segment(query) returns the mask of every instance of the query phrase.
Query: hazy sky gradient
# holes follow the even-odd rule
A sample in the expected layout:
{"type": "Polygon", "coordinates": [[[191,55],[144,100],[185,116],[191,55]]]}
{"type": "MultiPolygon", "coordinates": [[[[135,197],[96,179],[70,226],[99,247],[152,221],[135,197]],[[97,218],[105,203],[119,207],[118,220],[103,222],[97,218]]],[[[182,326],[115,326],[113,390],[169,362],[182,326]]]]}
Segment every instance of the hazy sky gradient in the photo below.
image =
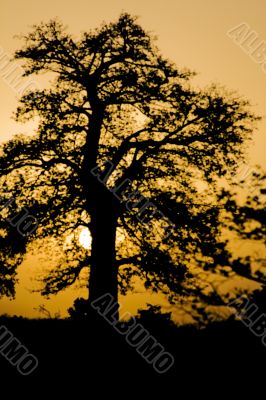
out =
{"type": "MultiPolygon", "coordinates": [[[[259,64],[255,63],[250,57],[227,36],[227,31],[245,21],[258,35],[259,40],[266,40],[266,0],[189,0],[185,1],[171,0],[158,1],[154,0],[77,0],[73,1],[63,0],[48,0],[44,1],[28,0],[1,0],[0,33],[0,47],[6,52],[11,54],[20,47],[21,42],[13,36],[17,34],[27,32],[32,25],[58,16],[69,28],[68,30],[78,36],[81,31],[93,29],[100,25],[103,20],[107,22],[116,20],[121,12],[125,11],[140,17],[139,22],[144,28],[157,36],[158,40],[157,44],[163,55],[169,58],[181,67],[187,67],[200,73],[194,80],[196,86],[201,86],[214,82],[218,82],[227,87],[236,90],[250,100],[254,106],[254,111],[261,115],[266,114],[266,75],[259,64]]],[[[30,295],[25,289],[29,284],[29,279],[35,266],[34,259],[30,259],[24,264],[28,273],[23,275],[23,280],[16,301],[0,300],[0,313],[6,312],[33,315],[33,307],[46,302],[37,295],[30,295]]],[[[0,141],[10,138],[14,133],[27,131],[30,127],[19,125],[10,119],[11,115],[15,110],[17,103],[17,94],[0,78],[1,103],[0,112],[0,141]]],[[[250,151],[250,163],[263,165],[266,169],[265,156],[265,134],[266,122],[262,121],[255,136],[254,144],[250,151]]],[[[83,293],[66,292],[59,296],[57,304],[46,303],[53,312],[71,305],[74,298],[83,293]]],[[[139,304],[143,304],[143,293],[139,304]]],[[[136,301],[132,309],[136,307],[136,301]]]]}

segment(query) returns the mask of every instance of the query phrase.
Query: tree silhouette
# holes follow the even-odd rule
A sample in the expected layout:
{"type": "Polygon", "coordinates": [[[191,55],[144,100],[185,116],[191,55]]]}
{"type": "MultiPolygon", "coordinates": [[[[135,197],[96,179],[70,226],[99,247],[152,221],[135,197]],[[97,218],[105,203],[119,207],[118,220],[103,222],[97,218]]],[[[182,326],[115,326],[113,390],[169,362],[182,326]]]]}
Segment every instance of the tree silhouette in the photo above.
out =
{"type": "Polygon", "coordinates": [[[265,253],[264,248],[265,244],[266,222],[265,191],[266,175],[261,169],[257,168],[252,174],[247,186],[247,178],[239,182],[240,189],[249,189],[244,202],[240,203],[237,200],[237,193],[223,191],[223,199],[225,207],[227,211],[227,217],[225,223],[230,230],[234,231],[241,240],[243,244],[247,241],[251,241],[255,245],[259,244],[261,246],[260,250],[256,251],[249,255],[236,258],[232,263],[234,271],[240,276],[246,278],[263,285],[264,289],[266,284],[265,253]],[[252,268],[252,263],[257,263],[257,268],[252,268]]]}
{"type": "Polygon", "coordinates": [[[151,36],[144,31],[130,15],[122,14],[117,22],[104,25],[95,31],[83,33],[80,39],[73,40],[58,20],[36,26],[24,37],[25,47],[16,52],[16,58],[25,60],[25,76],[46,73],[54,80],[46,88],[27,92],[21,99],[16,115],[17,121],[38,120],[38,130],[31,136],[18,135],[3,145],[0,159],[2,204],[13,196],[14,202],[2,210],[1,231],[1,294],[14,295],[15,272],[31,242],[43,247],[47,238],[55,238],[57,247],[63,246],[63,256],[44,279],[43,294],[55,293],[74,283],[84,268],[89,268],[89,298],[91,302],[108,291],[117,300],[119,286],[122,293],[129,288],[134,277],[140,277],[147,288],[166,293],[173,302],[176,295],[193,293],[205,297],[203,285],[197,284],[189,267],[193,264],[203,269],[213,270],[218,266],[230,265],[230,254],[226,247],[227,241],[221,239],[221,196],[218,189],[219,179],[230,171],[234,172],[237,164],[243,157],[246,142],[251,136],[256,118],[249,109],[249,103],[236,95],[214,85],[202,90],[192,90],[191,83],[194,73],[185,69],[180,69],[162,57],[151,36]],[[15,225],[8,221],[21,213],[22,206],[38,220],[38,227],[29,235],[18,235],[15,225]],[[91,249],[82,248],[77,241],[81,228],[88,228],[92,237],[91,249]],[[200,194],[198,182],[205,188],[204,197],[200,194]]]}

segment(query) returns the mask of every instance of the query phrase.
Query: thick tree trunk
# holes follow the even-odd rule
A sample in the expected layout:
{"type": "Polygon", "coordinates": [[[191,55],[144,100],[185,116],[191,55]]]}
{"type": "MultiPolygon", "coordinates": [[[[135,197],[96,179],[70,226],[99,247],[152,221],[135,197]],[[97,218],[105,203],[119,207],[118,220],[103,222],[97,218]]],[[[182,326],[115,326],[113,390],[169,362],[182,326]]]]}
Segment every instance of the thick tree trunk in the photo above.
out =
{"type": "Polygon", "coordinates": [[[92,238],[91,261],[89,284],[89,303],[97,299],[101,296],[107,293],[111,294],[114,301],[118,302],[118,274],[116,262],[115,241],[116,243],[117,216],[115,211],[109,203],[104,205],[100,203],[91,215],[91,232],[92,238]]]}
{"type": "MultiPolygon", "coordinates": [[[[118,302],[118,283],[115,246],[118,214],[118,203],[114,195],[108,189],[103,182],[98,179],[90,171],[97,166],[97,160],[99,148],[99,143],[104,112],[104,108],[100,104],[93,92],[89,90],[90,96],[90,101],[93,114],[90,119],[89,129],[84,150],[84,158],[82,168],[81,180],[83,183],[87,206],[88,213],[91,217],[90,228],[92,239],[90,275],[89,282],[89,314],[93,314],[90,304],[104,294],[111,294],[114,302],[118,302]]],[[[117,312],[116,317],[119,317],[117,312]]]]}

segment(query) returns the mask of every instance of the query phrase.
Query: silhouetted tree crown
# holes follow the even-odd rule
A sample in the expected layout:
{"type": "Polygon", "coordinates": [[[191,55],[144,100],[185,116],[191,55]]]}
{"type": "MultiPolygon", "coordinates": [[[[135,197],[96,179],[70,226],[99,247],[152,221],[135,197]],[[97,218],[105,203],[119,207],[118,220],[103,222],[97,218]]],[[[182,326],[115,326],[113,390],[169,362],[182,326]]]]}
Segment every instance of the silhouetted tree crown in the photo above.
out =
{"type": "Polygon", "coordinates": [[[55,293],[74,283],[84,272],[89,270],[89,295],[92,300],[107,292],[117,298],[118,288],[124,293],[138,276],[147,288],[167,294],[172,301],[177,297],[193,294],[205,298],[211,294],[194,273],[197,269],[212,271],[226,267],[234,269],[226,241],[221,238],[223,214],[217,204],[225,205],[226,194],[218,191],[218,182],[229,170],[233,173],[239,160],[243,159],[246,141],[250,139],[256,117],[251,112],[248,102],[214,84],[203,90],[192,90],[191,83],[194,73],[186,69],[179,69],[161,55],[154,43],[154,39],[137,24],[136,19],[127,14],[122,14],[117,22],[104,25],[98,29],[83,33],[79,39],[73,39],[57,19],[34,27],[32,32],[23,37],[24,47],[16,53],[16,58],[24,60],[25,76],[45,73],[52,80],[45,89],[29,91],[22,96],[16,115],[18,121],[38,120],[38,128],[33,135],[19,135],[3,144],[0,157],[2,202],[12,194],[15,201],[1,211],[1,261],[0,270],[1,294],[13,296],[16,271],[31,243],[42,249],[54,237],[52,252],[61,253],[50,263],[54,266],[44,280],[43,294],[55,293]],[[23,206],[38,220],[38,228],[30,235],[20,235],[7,219],[17,214],[23,206]],[[86,249],[79,244],[78,238],[82,228],[88,228],[92,237],[91,249],[86,249]],[[171,235],[165,236],[165,220],[172,222],[171,235]],[[137,218],[148,199],[150,203],[146,208],[145,220],[137,218]],[[199,182],[205,187],[204,196],[200,195],[199,182]]]}

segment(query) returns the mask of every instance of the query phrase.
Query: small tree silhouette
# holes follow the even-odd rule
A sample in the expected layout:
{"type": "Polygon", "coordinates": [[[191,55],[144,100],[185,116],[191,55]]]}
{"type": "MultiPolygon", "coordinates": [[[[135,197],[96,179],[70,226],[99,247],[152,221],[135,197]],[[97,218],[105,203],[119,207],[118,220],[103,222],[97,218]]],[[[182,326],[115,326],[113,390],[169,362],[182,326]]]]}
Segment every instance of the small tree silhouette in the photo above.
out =
{"type": "Polygon", "coordinates": [[[76,299],[75,299],[73,307],[71,307],[68,309],[69,317],[74,320],[78,319],[79,320],[84,320],[87,318],[88,314],[88,300],[86,300],[82,298],[78,298],[76,299]]]}

